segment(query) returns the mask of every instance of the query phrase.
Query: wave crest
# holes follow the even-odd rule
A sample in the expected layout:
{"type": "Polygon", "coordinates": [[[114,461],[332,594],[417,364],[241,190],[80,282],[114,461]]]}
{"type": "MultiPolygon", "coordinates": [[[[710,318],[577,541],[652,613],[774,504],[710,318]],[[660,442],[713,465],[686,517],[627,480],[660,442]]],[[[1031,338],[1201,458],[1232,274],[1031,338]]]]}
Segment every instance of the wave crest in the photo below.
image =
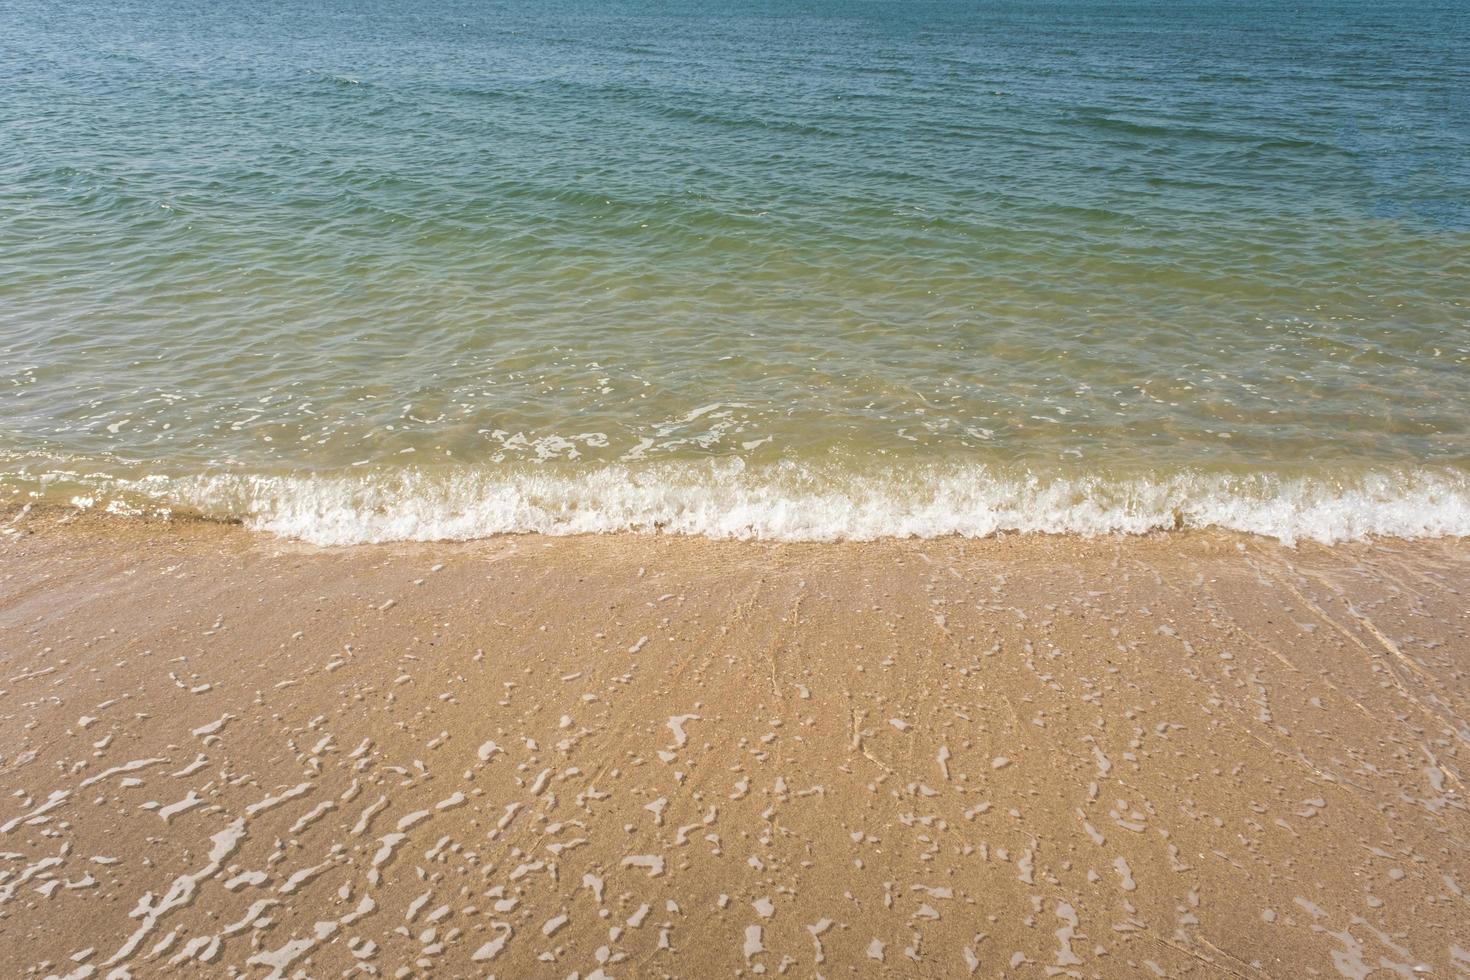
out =
{"type": "Polygon", "coordinates": [[[1304,539],[1327,543],[1378,536],[1413,538],[1470,535],[1470,479],[1458,470],[1421,468],[1371,471],[1339,477],[1259,473],[1229,474],[1182,470],[1168,474],[1124,477],[1004,473],[979,464],[898,469],[860,475],[792,462],[758,469],[733,461],[628,467],[612,465],[575,471],[477,469],[324,475],[222,475],[137,481],[131,487],[157,504],[192,508],[210,516],[239,518],[252,527],[326,546],[395,541],[466,540],[504,533],[570,534],[648,532],[787,541],[824,541],[956,535],[978,537],[1009,531],[1094,535],[1210,527],[1274,537],[1290,545],[1304,539]]]}

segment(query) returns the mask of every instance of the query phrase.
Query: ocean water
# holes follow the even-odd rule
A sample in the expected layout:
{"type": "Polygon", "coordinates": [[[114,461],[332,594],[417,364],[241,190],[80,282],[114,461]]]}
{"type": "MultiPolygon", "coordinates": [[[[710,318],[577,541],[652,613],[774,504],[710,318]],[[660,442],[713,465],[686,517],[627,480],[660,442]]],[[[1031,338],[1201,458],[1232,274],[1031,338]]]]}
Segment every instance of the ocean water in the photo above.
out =
{"type": "Polygon", "coordinates": [[[735,2],[181,2],[0,0],[0,494],[8,501],[45,500],[132,511],[199,511],[322,543],[632,529],[805,540],[1030,531],[1126,532],[1213,525],[1292,539],[1470,534],[1470,9],[1460,2],[735,2]]]}

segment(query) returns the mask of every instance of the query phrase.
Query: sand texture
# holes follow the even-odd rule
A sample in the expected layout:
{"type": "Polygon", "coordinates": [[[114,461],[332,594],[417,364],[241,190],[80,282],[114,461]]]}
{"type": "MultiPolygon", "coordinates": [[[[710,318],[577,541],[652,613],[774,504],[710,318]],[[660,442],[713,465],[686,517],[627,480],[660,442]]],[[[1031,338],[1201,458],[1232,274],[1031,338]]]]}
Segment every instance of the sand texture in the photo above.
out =
{"type": "Polygon", "coordinates": [[[1470,976],[1470,823],[1464,795],[1470,720],[1470,544],[1457,540],[1288,549],[1260,539],[1202,532],[1091,541],[1058,537],[784,546],[663,537],[503,538],[468,544],[314,549],[220,524],[8,514],[0,551],[0,976],[714,977],[719,976],[1470,976]]]}

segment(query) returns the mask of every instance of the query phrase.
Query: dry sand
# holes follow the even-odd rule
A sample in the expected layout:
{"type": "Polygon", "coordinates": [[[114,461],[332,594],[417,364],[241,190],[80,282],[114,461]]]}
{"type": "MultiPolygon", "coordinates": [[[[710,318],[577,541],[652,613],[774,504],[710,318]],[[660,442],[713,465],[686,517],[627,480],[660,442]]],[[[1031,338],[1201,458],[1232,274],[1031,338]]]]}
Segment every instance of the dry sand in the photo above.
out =
{"type": "Polygon", "coordinates": [[[1470,817],[1466,813],[1469,542],[1286,548],[1259,539],[1202,533],[1091,541],[1038,537],[800,546],[626,536],[316,550],[223,525],[9,514],[0,557],[0,976],[575,976],[1317,976],[1470,975],[1470,817]]]}

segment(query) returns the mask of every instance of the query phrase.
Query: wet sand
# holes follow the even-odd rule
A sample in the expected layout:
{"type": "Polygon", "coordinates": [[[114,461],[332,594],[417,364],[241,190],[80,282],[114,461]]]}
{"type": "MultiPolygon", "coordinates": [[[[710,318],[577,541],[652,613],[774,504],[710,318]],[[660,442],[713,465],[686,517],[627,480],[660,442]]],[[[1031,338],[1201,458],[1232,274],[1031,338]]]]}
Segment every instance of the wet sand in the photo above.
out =
{"type": "Polygon", "coordinates": [[[1037,536],[841,545],[767,545],[666,537],[504,538],[469,544],[314,549],[226,525],[8,514],[0,551],[0,976],[614,976],[1470,976],[1470,826],[1464,787],[1470,732],[1470,541],[1285,548],[1261,539],[1206,533],[1095,540],[1037,536]]]}

